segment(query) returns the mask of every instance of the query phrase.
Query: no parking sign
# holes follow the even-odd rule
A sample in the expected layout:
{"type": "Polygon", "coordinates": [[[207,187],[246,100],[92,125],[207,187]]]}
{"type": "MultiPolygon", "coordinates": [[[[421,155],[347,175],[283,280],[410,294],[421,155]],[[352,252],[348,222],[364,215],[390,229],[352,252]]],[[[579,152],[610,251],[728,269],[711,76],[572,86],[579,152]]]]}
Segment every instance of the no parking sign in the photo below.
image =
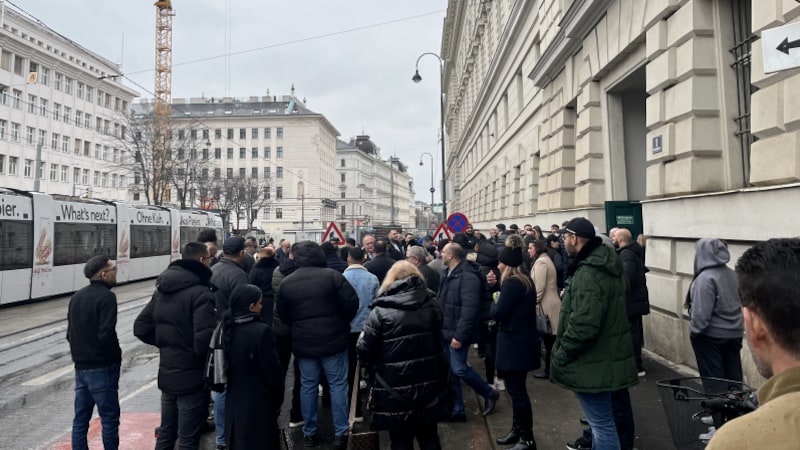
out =
{"type": "Polygon", "coordinates": [[[455,233],[459,233],[463,232],[468,227],[469,223],[468,219],[464,214],[459,212],[455,212],[448,217],[447,222],[448,227],[451,231],[455,233]]]}

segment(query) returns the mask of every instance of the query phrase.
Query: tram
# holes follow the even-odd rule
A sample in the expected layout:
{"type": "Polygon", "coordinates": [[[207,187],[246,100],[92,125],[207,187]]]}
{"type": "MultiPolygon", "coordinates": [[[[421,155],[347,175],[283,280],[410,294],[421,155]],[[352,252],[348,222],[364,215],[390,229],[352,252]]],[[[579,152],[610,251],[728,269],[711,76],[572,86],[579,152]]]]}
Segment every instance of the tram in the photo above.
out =
{"type": "Polygon", "coordinates": [[[94,255],[104,255],[116,261],[118,284],[155,277],[173,261],[179,259],[183,246],[197,237],[198,232],[204,228],[215,228],[218,236],[222,236],[222,220],[218,214],[205,211],[182,211],[167,207],[132,205],[107,201],[54,195],[0,188],[0,305],[50,297],[74,292],[89,283],[83,273],[83,265],[94,255]]]}

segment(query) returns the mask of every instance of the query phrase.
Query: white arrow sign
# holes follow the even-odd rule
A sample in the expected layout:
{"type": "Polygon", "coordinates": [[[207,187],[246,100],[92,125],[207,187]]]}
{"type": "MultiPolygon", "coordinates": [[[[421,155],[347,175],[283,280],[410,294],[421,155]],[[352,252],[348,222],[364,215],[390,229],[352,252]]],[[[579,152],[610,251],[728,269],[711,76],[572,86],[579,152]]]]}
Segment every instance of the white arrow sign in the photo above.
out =
{"type": "Polygon", "coordinates": [[[800,22],[765,30],[762,33],[761,40],[763,53],[764,73],[770,73],[800,67],[800,22]]]}

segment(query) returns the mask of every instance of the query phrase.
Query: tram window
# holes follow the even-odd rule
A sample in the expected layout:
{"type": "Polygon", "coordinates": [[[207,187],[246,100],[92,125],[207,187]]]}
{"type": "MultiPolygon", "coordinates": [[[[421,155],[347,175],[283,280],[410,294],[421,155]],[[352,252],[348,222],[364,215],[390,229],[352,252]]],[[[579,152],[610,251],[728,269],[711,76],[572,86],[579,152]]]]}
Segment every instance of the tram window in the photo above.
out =
{"type": "Polygon", "coordinates": [[[180,226],[180,251],[182,252],[185,246],[189,242],[196,242],[199,234],[206,227],[198,227],[180,226]]]}
{"type": "Polygon", "coordinates": [[[0,221],[0,270],[9,270],[31,268],[33,260],[33,225],[31,221],[7,221],[0,221]]]}
{"type": "Polygon", "coordinates": [[[113,259],[117,257],[116,243],[117,229],[116,225],[102,224],[62,223],[56,223],[54,227],[55,235],[53,250],[53,260],[55,266],[78,264],[86,263],[92,256],[103,255],[113,259]]]}
{"type": "Polygon", "coordinates": [[[170,226],[136,225],[131,225],[130,229],[131,237],[131,259],[137,258],[157,256],[170,255],[170,235],[171,231],[170,226]]]}

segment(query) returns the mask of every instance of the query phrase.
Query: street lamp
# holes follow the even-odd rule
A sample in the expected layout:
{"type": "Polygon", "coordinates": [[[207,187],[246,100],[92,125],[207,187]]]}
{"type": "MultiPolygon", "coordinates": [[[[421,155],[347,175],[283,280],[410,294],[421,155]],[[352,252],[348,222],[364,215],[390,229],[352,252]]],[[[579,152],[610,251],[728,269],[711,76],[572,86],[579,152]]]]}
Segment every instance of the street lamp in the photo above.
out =
{"type": "Polygon", "coordinates": [[[441,194],[443,217],[446,221],[447,214],[446,187],[446,166],[444,122],[444,111],[445,105],[444,101],[443,80],[444,61],[437,53],[427,52],[420,55],[417,60],[416,63],[415,73],[411,80],[415,83],[419,83],[423,80],[419,73],[418,68],[419,61],[423,56],[430,55],[438,59],[440,71],[440,130],[441,148],[442,170],[442,190],[441,194]]]}
{"type": "Polygon", "coordinates": [[[430,226],[433,227],[434,225],[434,219],[435,217],[433,209],[435,188],[434,185],[434,172],[433,155],[428,152],[424,152],[420,157],[419,165],[422,166],[424,165],[422,159],[426,155],[430,157],[431,161],[431,185],[430,189],[431,197],[431,202],[430,206],[431,210],[431,219],[430,226]]]}

